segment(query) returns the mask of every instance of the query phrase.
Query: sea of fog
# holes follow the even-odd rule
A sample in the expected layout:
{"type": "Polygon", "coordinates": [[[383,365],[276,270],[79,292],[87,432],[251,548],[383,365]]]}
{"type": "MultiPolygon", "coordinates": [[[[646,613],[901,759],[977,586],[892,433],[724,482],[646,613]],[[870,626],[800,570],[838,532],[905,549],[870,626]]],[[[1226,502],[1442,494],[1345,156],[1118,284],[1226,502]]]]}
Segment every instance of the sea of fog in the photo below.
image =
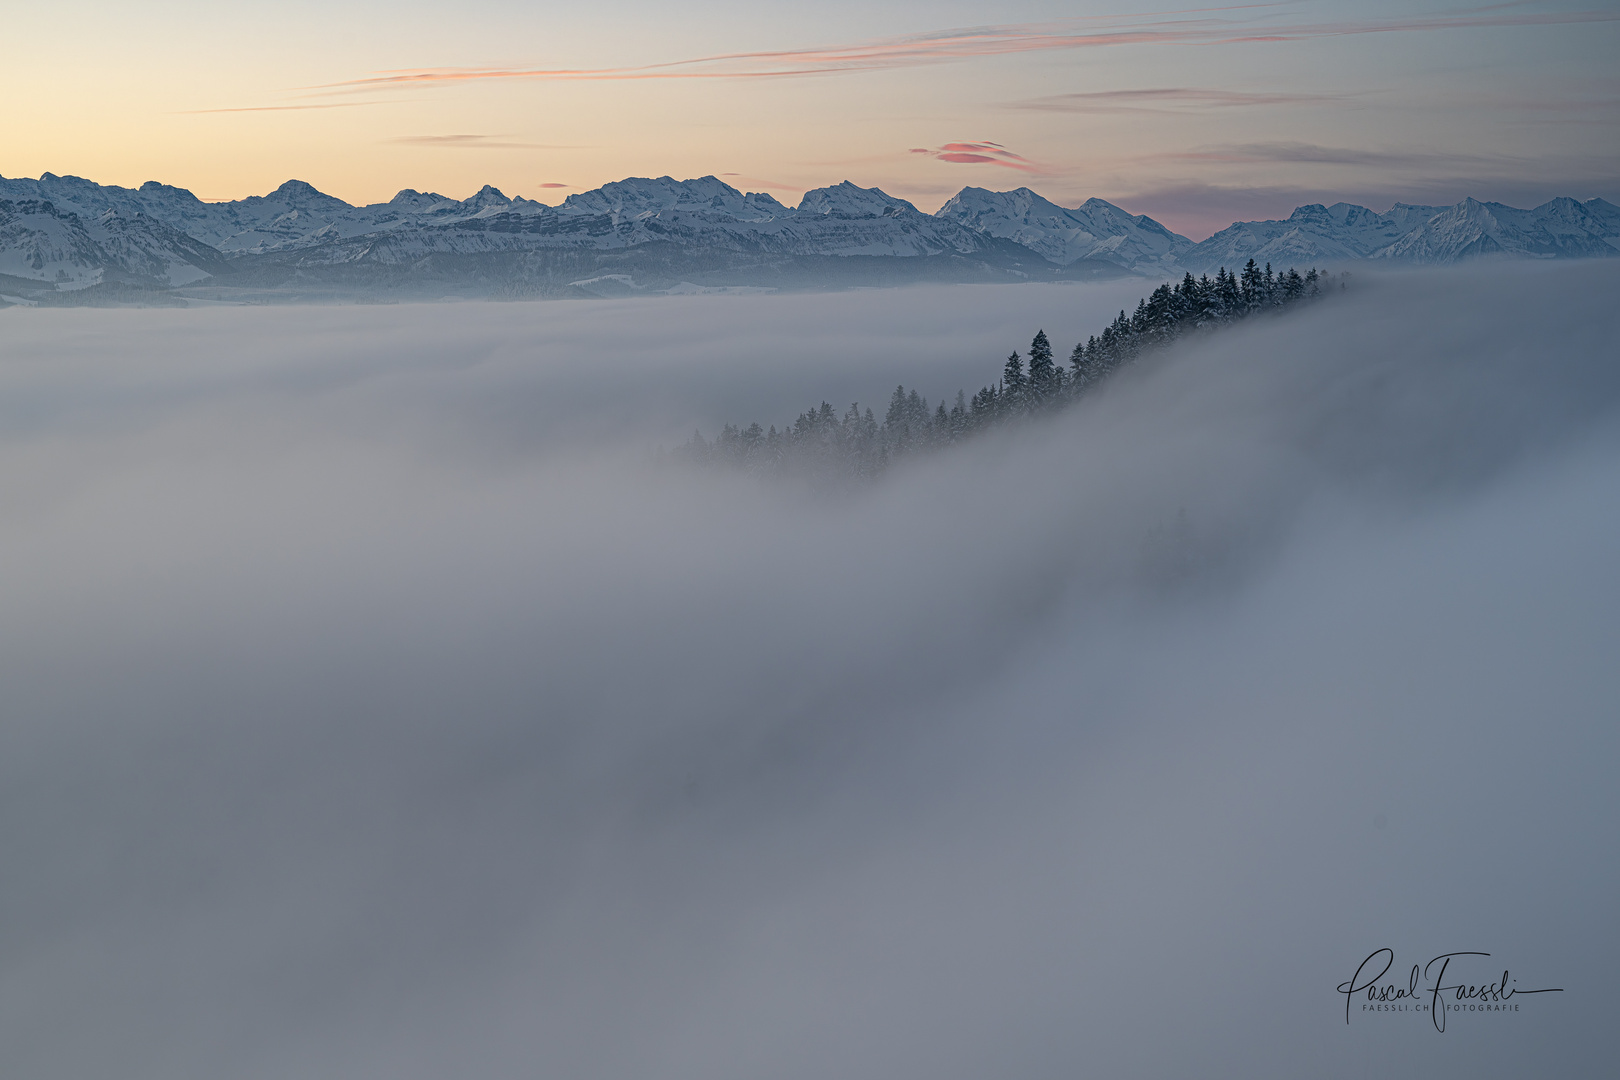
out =
{"type": "Polygon", "coordinates": [[[0,1075],[17,1079],[819,1078],[1592,1076],[1611,1066],[1620,956],[1620,663],[1620,265],[1513,265],[1358,278],[1348,292],[1155,355],[1058,417],[897,465],[868,487],[832,493],[670,463],[657,450],[728,421],[782,424],[821,400],[882,406],[897,382],[937,399],[982,385],[1042,326],[1065,352],[1143,292],[1141,285],[948,287],[794,296],[422,306],[0,311],[0,1075]],[[1402,988],[1410,965],[1462,950],[1449,981],[1512,980],[1518,1011],[1370,1014],[1335,989],[1385,946],[1402,988]]]}

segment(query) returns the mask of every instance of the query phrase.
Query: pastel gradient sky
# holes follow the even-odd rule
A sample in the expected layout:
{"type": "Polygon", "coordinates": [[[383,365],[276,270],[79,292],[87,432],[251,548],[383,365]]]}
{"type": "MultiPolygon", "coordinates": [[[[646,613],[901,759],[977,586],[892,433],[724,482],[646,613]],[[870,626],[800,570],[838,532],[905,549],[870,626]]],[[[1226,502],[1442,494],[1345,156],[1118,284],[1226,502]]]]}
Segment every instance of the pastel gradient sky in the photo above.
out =
{"type": "Polygon", "coordinates": [[[629,175],[716,176],[794,202],[805,189],[847,179],[905,197],[930,210],[966,184],[1002,189],[1025,185],[1069,206],[1095,194],[1198,238],[1236,219],[1283,215],[1300,202],[1350,200],[1383,209],[1396,200],[1451,203],[1466,195],[1527,205],[1558,195],[1620,197],[1620,4],[1591,1],[1490,4],[1326,0],[1178,10],[1141,0],[760,3],[722,0],[551,4],[474,0],[453,6],[405,0],[289,0],[274,5],[168,0],[14,6],[4,14],[8,46],[0,74],[0,175],[72,174],[127,186],[158,178],[214,200],[264,193],[292,176],[354,203],[384,200],[406,187],[463,197],[485,184],[546,202],[629,175]]]}

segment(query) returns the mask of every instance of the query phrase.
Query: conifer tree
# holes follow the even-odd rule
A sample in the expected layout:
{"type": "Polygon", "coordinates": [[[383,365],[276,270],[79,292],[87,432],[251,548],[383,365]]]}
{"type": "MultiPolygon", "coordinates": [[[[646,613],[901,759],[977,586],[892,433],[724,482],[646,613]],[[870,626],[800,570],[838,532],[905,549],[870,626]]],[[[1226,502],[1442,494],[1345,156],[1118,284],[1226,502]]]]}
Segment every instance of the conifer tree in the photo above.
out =
{"type": "Polygon", "coordinates": [[[1008,413],[1022,412],[1027,408],[1026,377],[1022,358],[1016,350],[1005,360],[1001,390],[997,396],[1000,411],[1008,413]]]}
{"type": "Polygon", "coordinates": [[[926,399],[921,397],[915,389],[908,393],[906,400],[906,423],[914,441],[925,441],[931,420],[926,399]]]}
{"type": "MultiPolygon", "coordinates": [[[[1087,342],[1078,342],[1070,356],[1070,372],[1066,385],[1071,397],[1083,392],[1089,381],[1087,342]]],[[[1090,339],[1093,347],[1095,346],[1095,335],[1090,339]]]]}
{"type": "Polygon", "coordinates": [[[1196,319],[1202,307],[1203,299],[1198,282],[1188,271],[1176,291],[1174,318],[1178,326],[1189,323],[1196,319]]]}
{"type": "Polygon", "coordinates": [[[1242,290],[1235,273],[1226,272],[1221,268],[1224,278],[1224,282],[1221,287],[1221,322],[1228,323],[1242,316],[1246,311],[1242,290]]]}
{"type": "Polygon", "coordinates": [[[906,392],[903,385],[897,385],[889,404],[883,424],[883,431],[886,443],[893,453],[900,453],[909,448],[912,440],[910,425],[908,421],[908,405],[906,392]]]}
{"type": "Polygon", "coordinates": [[[1241,291],[1245,314],[1258,308],[1261,303],[1264,284],[1263,275],[1251,256],[1243,269],[1241,281],[1241,291]]]}
{"type": "Polygon", "coordinates": [[[1304,294],[1304,282],[1296,269],[1290,268],[1286,274],[1278,276],[1281,290],[1281,302],[1288,303],[1297,300],[1304,294]]]}
{"type": "Polygon", "coordinates": [[[1054,364],[1053,353],[1049,340],[1044,330],[1039,330],[1031,343],[1028,372],[1028,396],[1033,407],[1055,398],[1061,373],[1054,364]]]}
{"type": "Polygon", "coordinates": [[[966,435],[969,424],[969,411],[964,391],[959,389],[956,399],[950,413],[950,437],[952,441],[958,441],[966,435]]]}

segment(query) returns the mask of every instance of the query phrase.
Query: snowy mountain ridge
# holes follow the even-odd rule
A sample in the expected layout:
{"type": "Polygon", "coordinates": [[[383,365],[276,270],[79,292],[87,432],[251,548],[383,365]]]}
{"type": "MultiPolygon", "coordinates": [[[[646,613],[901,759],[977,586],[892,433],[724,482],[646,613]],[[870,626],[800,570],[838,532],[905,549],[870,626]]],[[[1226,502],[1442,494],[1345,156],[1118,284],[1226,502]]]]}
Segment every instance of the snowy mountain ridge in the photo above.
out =
{"type": "Polygon", "coordinates": [[[37,200],[0,201],[0,274],[24,281],[49,283],[57,289],[73,289],[111,282],[161,282],[172,286],[190,284],[228,271],[228,260],[220,251],[141,211],[110,207],[87,219],[59,212],[50,202],[37,200]]]}
{"type": "Polygon", "coordinates": [[[751,284],[908,280],[1043,280],[1055,277],[1177,276],[1256,262],[1304,265],[1367,260],[1429,264],[1481,257],[1605,257],[1620,254],[1620,208],[1601,200],[1556,199],[1530,210],[1467,199],[1451,207],[1398,204],[1383,214],[1349,203],[1299,206],[1284,220],[1238,222],[1198,243],[1098,198],[1065,208],[1024,187],[1004,192],[966,186],[932,215],[880,190],[843,183],[810,191],[792,208],[766,193],[745,193],[719,179],[630,178],[567,197],[559,206],[507,195],[488,185],[464,200],[405,189],[386,202],[357,207],[293,179],[266,195],[210,204],[183,189],[151,181],[132,189],[47,173],[36,180],[0,178],[0,274],[12,283],[67,291],[115,281],[166,287],[235,281],[266,287],[312,281],[328,287],[399,288],[411,280],[457,282],[488,291],[517,286],[545,295],[584,280],[751,284]]]}
{"type": "Polygon", "coordinates": [[[936,215],[1021,243],[1061,266],[1087,257],[1107,260],[1139,273],[1180,272],[1179,254],[1193,247],[1193,241],[1172,232],[1146,215],[1133,215],[1096,197],[1073,209],[1058,206],[1026,187],[1003,193],[968,186],[943,205],[936,215]]]}

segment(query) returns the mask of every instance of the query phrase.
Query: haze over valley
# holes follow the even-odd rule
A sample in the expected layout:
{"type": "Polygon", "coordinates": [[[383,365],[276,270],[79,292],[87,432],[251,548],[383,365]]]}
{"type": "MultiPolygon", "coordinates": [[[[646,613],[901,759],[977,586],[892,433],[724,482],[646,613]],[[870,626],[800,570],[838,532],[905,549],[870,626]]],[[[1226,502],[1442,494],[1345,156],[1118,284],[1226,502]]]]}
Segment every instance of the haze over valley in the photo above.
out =
{"type": "Polygon", "coordinates": [[[691,431],[750,416],[781,425],[818,398],[882,403],[897,381],[943,399],[1044,328],[1062,355],[1142,294],[1140,279],[1039,289],[999,286],[508,304],[5,311],[0,385],[0,670],[8,703],[0,737],[0,847],[11,867],[0,906],[0,1060],[18,1077],[587,1075],[976,1077],[988,1072],[1352,1076],[1368,1055],[1450,1075],[1589,1074],[1600,1063],[1617,873],[1601,852],[1620,817],[1611,777],[1620,499],[1620,376],[1613,362],[1620,261],[1358,274],[1351,290],[1176,344],[1127,368],[1068,410],[894,465],[868,484],[835,491],[657,458],[691,431]],[[1477,945],[1529,985],[1569,987],[1507,1019],[1460,1016],[1446,1034],[1396,1018],[1344,1018],[1336,985],[1383,943],[1408,954],[1477,945]]]}

